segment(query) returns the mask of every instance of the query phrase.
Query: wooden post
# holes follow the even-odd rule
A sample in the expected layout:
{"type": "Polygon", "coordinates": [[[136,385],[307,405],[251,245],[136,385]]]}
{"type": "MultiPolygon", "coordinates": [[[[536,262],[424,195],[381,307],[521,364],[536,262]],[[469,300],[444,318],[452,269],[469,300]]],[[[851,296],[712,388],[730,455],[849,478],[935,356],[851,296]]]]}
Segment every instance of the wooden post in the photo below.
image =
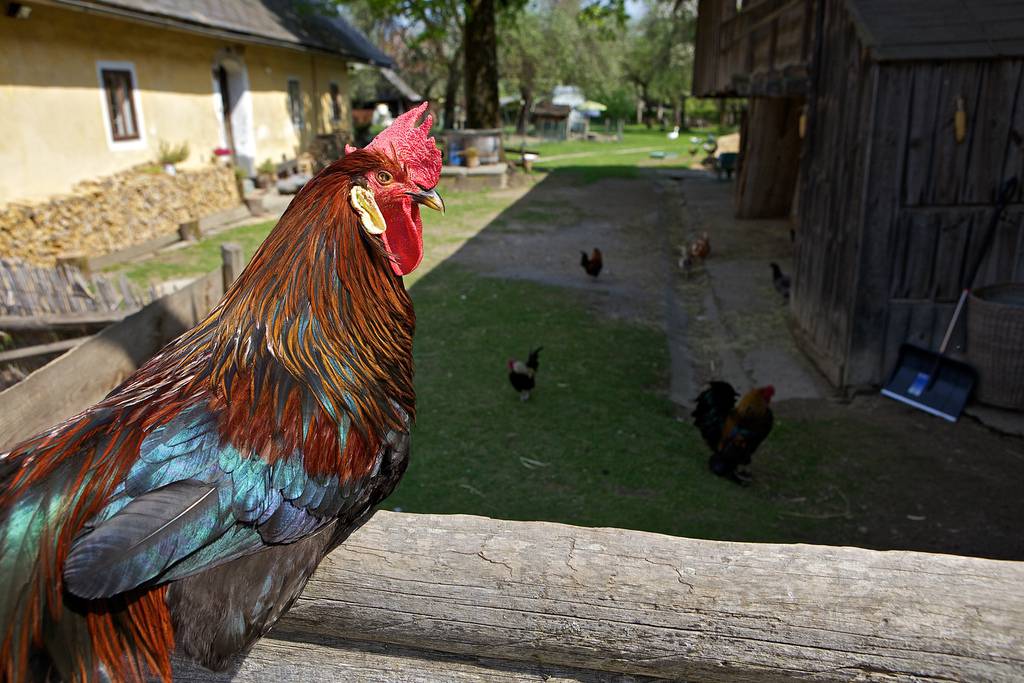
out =
{"type": "Polygon", "coordinates": [[[201,237],[201,232],[199,222],[198,220],[193,220],[179,224],[178,231],[181,241],[198,241],[201,237]]]}
{"type": "Polygon", "coordinates": [[[742,151],[736,189],[736,217],[741,218],[775,218],[789,215],[798,176],[801,144],[799,136],[799,118],[803,103],[802,98],[766,98],[752,98],[743,134],[742,151]]]}
{"type": "Polygon", "coordinates": [[[225,293],[233,282],[243,270],[245,263],[241,245],[234,243],[225,243],[221,245],[222,267],[223,286],[225,293]]]}
{"type": "Polygon", "coordinates": [[[59,255],[56,259],[57,266],[67,266],[79,270],[83,275],[88,276],[91,274],[92,270],[89,257],[83,254],[77,253],[59,255]]]}

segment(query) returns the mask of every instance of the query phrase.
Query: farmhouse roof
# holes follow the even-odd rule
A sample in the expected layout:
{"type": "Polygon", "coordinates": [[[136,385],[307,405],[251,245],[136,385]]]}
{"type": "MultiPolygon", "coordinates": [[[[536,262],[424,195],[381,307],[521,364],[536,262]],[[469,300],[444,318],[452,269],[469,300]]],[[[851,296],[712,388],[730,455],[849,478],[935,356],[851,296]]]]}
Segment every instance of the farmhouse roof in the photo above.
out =
{"type": "Polygon", "coordinates": [[[873,56],[880,61],[946,59],[974,59],[1024,56],[1024,4],[1018,0],[887,0],[847,0],[847,5],[865,45],[870,48],[873,56]]]}
{"type": "Polygon", "coordinates": [[[533,115],[537,116],[553,118],[567,118],[571,113],[572,107],[568,105],[555,104],[548,102],[543,102],[535,105],[533,109],[533,115]]]}
{"type": "Polygon", "coordinates": [[[70,8],[152,24],[189,32],[224,37],[246,42],[329,53],[352,60],[384,67],[393,67],[393,61],[358,31],[337,15],[335,10],[318,0],[293,1],[285,0],[55,0],[56,4],[70,8]]]}
{"type": "Polygon", "coordinates": [[[382,68],[380,72],[384,79],[402,95],[406,99],[412,102],[422,102],[424,98],[398,75],[396,72],[389,68],[382,68]]]}

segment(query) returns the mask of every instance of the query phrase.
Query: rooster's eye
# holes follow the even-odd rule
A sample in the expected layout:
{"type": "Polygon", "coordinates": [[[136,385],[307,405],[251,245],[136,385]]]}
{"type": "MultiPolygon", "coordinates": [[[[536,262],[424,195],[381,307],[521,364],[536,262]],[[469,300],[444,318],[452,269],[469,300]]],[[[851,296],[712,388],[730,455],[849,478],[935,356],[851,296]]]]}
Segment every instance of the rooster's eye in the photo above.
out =
{"type": "Polygon", "coordinates": [[[392,182],[393,176],[389,172],[385,171],[381,171],[377,173],[377,180],[382,184],[388,184],[392,182]]]}

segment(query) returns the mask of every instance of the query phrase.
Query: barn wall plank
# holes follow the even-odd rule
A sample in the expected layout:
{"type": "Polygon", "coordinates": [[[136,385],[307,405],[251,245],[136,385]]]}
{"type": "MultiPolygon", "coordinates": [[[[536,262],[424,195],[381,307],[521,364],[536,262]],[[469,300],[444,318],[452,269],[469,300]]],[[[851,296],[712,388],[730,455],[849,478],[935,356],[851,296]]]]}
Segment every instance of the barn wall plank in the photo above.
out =
{"type": "Polygon", "coordinates": [[[867,134],[872,108],[873,66],[866,59],[853,25],[837,3],[824,3],[821,33],[824,46],[816,49],[811,90],[808,97],[808,131],[804,143],[801,171],[799,223],[793,295],[793,315],[805,347],[814,346],[812,357],[829,358],[833,369],[844,365],[849,348],[850,318],[855,296],[860,223],[864,211],[861,193],[869,150],[867,134]]]}

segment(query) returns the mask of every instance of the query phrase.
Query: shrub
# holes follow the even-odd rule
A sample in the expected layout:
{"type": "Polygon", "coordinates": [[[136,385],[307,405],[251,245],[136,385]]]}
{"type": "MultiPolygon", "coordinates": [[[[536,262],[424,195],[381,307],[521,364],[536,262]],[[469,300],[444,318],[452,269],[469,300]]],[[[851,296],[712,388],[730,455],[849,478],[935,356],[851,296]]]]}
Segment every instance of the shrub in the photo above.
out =
{"type": "Polygon", "coordinates": [[[190,153],[188,142],[184,142],[177,146],[175,146],[165,141],[161,140],[159,144],[159,151],[158,160],[160,164],[167,164],[174,165],[186,160],[190,153]]]}

